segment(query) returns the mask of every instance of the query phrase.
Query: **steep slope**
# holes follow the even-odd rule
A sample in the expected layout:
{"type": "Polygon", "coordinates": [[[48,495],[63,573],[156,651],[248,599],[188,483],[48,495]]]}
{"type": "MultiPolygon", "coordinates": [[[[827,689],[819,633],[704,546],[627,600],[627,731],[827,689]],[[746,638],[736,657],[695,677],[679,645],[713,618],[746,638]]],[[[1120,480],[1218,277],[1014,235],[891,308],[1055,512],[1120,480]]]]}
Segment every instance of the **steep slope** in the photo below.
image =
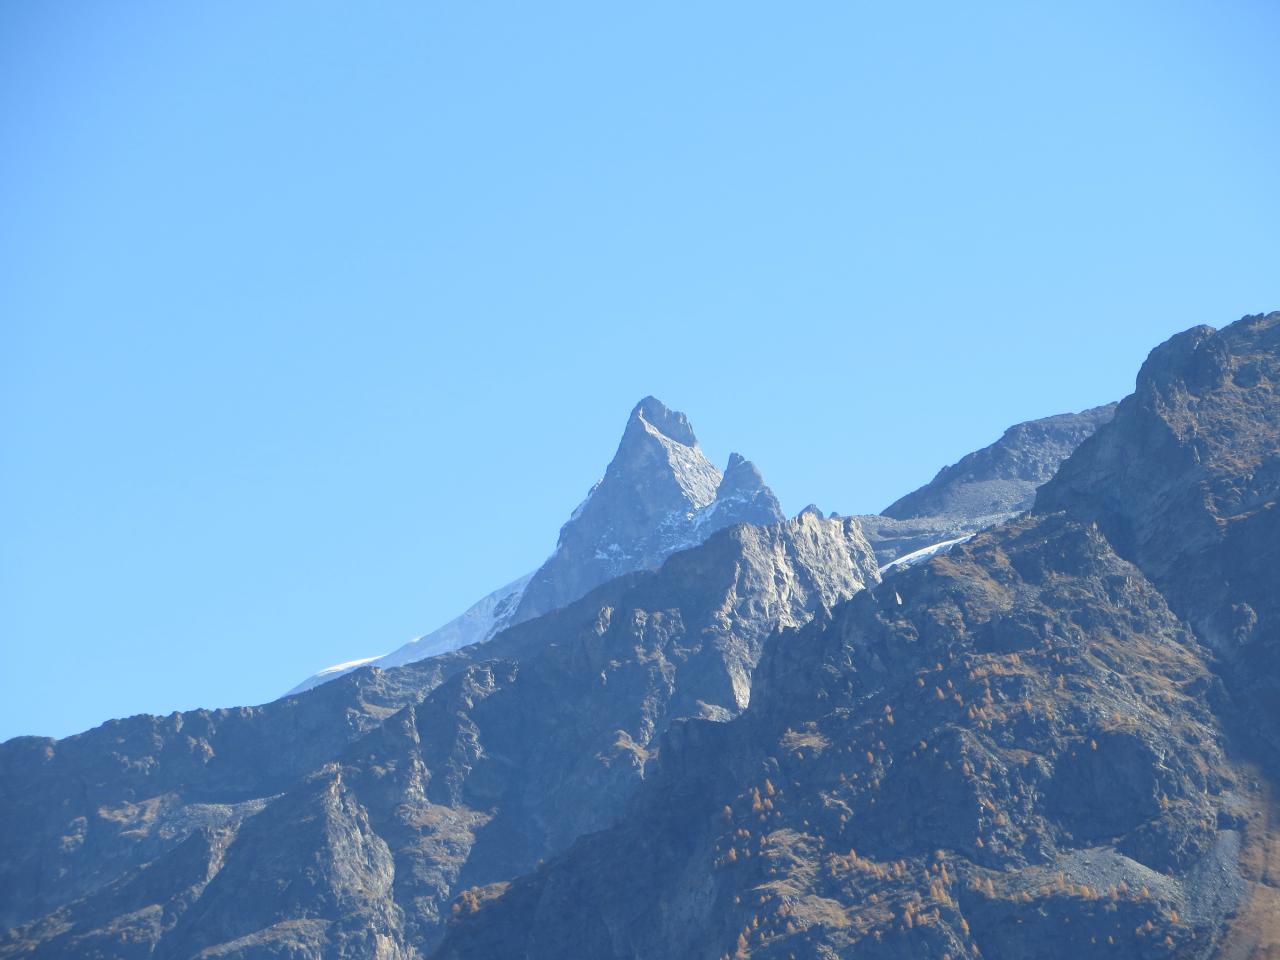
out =
{"type": "Polygon", "coordinates": [[[1223,662],[1228,678],[1251,705],[1249,727],[1261,722],[1275,752],[1280,752],[1273,708],[1280,689],[1280,593],[1275,588],[1280,562],[1280,515],[1275,506],[1280,487],[1280,313],[1246,318],[1217,333],[1207,326],[1189,330],[1154,351],[1139,377],[1136,392],[1122,403],[1112,428],[1088,441],[1037,498],[1038,510],[1063,510],[1098,523],[1120,552],[1140,566],[1223,662]]]}
{"type": "Polygon", "coordinates": [[[650,570],[615,579],[562,610],[509,629],[484,645],[394,670],[365,669],[287,701],[233,713],[132,719],[67,741],[17,740],[0,746],[4,788],[0,810],[0,910],[10,931],[0,939],[0,956],[191,956],[416,957],[436,939],[460,887],[505,882],[568,846],[579,834],[608,825],[644,775],[654,742],[677,717],[732,718],[747,704],[749,676],[768,635],[803,623],[876,579],[874,556],[854,523],[806,516],[771,527],[736,526],[650,570]]]}
{"type": "Polygon", "coordinates": [[[1270,788],[1275,773],[1274,620],[1278,581],[1274,511],[1280,468],[1280,314],[1245,319],[1218,334],[1200,327],[1155,350],[1114,419],[1074,454],[1038,499],[1036,511],[888,577],[823,619],[766,645],[748,711],[729,724],[682,723],[661,742],[659,760],[620,821],[460,917],[438,955],[446,958],[589,956],[594,958],[853,957],[1271,957],[1280,948],[1270,788]]]}
{"type": "Polygon", "coordinates": [[[532,573],[509,583],[482,598],[457,617],[428,634],[419,637],[388,654],[361,658],[326,668],[291,689],[289,695],[298,694],[365,666],[373,665],[384,669],[415,662],[489,640],[512,621],[512,614],[532,573]]]}
{"type": "Polygon", "coordinates": [[[1177,336],[1152,353],[1133,395],[1120,405],[1114,426],[1085,444],[1038,497],[1038,509],[1061,509],[1097,523],[1121,553],[1141,567],[1211,651],[1227,692],[1222,711],[1241,754],[1256,764],[1262,795],[1253,806],[1249,844],[1241,861],[1248,879],[1248,897],[1232,924],[1223,957],[1280,956],[1280,809],[1274,801],[1280,768],[1280,593],[1280,526],[1276,506],[1280,483],[1280,312],[1249,317],[1218,332],[1202,326],[1177,336]]]}
{"type": "Polygon", "coordinates": [[[604,475],[564,525],[555,551],[536,572],[520,578],[483,598],[451,622],[383,656],[357,660],[321,671],[289,691],[296,694],[370,662],[382,667],[397,666],[488,640],[505,628],[562,607],[594,587],[623,574],[656,567],[674,552],[701,543],[716,531],[740,523],[771,525],[785,519],[777,500],[753,464],[734,452],[723,476],[703,455],[686,416],[647,396],[632,410],[616,453],[604,475]]]}
{"type": "Polygon", "coordinates": [[[655,567],[674,551],[699,543],[713,532],[738,523],[773,524],[784,519],[780,506],[754,466],[735,453],[724,476],[703,456],[686,415],[670,410],[653,397],[644,398],[632,411],[617,452],[604,475],[561,530],[555,551],[532,577],[514,614],[517,621],[554,610],[580,597],[595,586],[631,571],[655,567]]]}
{"type": "Polygon", "coordinates": [[[0,926],[14,926],[115,882],[195,834],[233,828],[242,818],[260,810],[264,799],[283,790],[298,777],[332,759],[344,748],[464,665],[433,661],[401,672],[359,671],[302,697],[283,699],[267,705],[114,720],[83,734],[63,739],[19,737],[0,744],[0,926]]]}
{"type": "Polygon", "coordinates": [[[1211,940],[1237,885],[1218,881],[1231,866],[1235,839],[1215,831],[1220,813],[1229,819],[1232,779],[1224,771],[1220,730],[1194,692],[1211,682],[1188,633],[1137,570],[1116,557],[1096,531],[1051,518],[1022,520],[889,580],[771,652],[761,666],[751,710],[729,725],[684,724],[662,742],[660,766],[617,827],[579,841],[565,859],[521,880],[454,931],[441,957],[928,957],[975,955],[1002,957],[1166,956],[1193,938],[1211,940]]]}
{"type": "MultiPolygon", "coordinates": [[[[1241,958],[1280,955],[1280,815],[1271,798],[1280,760],[1276,494],[1280,478],[1280,313],[1179,335],[1150,355],[1133,393],[1041,490],[1032,513],[886,569],[883,583],[858,523],[806,512],[789,523],[723,529],[696,547],[594,587],[576,601],[498,632],[489,642],[389,671],[370,667],[265,707],[132,718],[62,741],[23,737],[0,746],[0,957],[748,957],[1241,958]]],[[[609,489],[603,480],[560,538],[574,556],[624,533],[640,555],[699,540],[728,516],[766,516],[777,508],[753,467],[736,456],[712,492],[686,421],[645,401],[634,411],[609,489]],[[631,528],[602,515],[578,526],[597,494],[636,508],[631,528]]],[[[527,594],[515,588],[476,617],[498,619],[527,594]]],[[[930,525],[930,515],[885,523],[930,525]]]]}
{"type": "Polygon", "coordinates": [[[920,549],[977,532],[1004,521],[1032,506],[1038,488],[1053,476],[1061,463],[1088,437],[1113,417],[1117,404],[1108,404],[1078,413],[1064,414],[1013,425],[993,444],[969,454],[955,464],[943,468],[931,482],[897,500],[879,515],[858,517],[883,564],[920,549]]]}
{"type": "Polygon", "coordinates": [[[946,516],[977,517],[1020,512],[1032,507],[1037,489],[1054,475],[1061,464],[1090,436],[1114,416],[1117,404],[1112,403],[1078,413],[1057,415],[1012,426],[995,443],[967,455],[955,464],[943,468],[929,484],[901,498],[882,511],[882,515],[898,520],[946,516]]]}

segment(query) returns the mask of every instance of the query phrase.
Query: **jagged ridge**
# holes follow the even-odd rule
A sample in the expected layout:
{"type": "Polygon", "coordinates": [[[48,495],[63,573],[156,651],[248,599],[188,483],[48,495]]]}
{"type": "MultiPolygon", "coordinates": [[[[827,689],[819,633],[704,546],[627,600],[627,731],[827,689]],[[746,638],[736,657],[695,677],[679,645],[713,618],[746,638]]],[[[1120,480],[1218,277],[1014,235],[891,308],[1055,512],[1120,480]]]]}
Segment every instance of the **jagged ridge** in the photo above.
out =
{"type": "Polygon", "coordinates": [[[727,724],[681,723],[662,741],[659,762],[623,819],[608,831],[583,838],[565,857],[511,885],[456,926],[438,956],[731,957],[1188,957],[1269,955],[1280,947],[1274,888],[1275,810],[1268,795],[1277,769],[1275,619],[1278,611],[1276,499],[1280,466],[1280,314],[1247,318],[1219,333],[1199,327],[1155,350],[1112,422],[1083,444],[1039,496],[1036,512],[977,536],[860,594],[833,615],[767,646],[745,715],[727,724]]]}
{"type": "Polygon", "coordinates": [[[15,930],[0,938],[0,955],[85,956],[127,940],[136,956],[196,956],[419,957],[435,940],[461,886],[506,881],[565,848],[577,835],[608,825],[645,773],[655,739],[679,717],[731,718],[748,703],[750,673],[769,634],[802,623],[877,579],[874,557],[854,522],[805,516],[769,528],[738,525],[670,558],[661,568],[617,578],[562,610],[508,629],[489,643],[394,670],[367,669],[266,708],[121,721],[64,742],[23,738],[0,746],[2,782],[22,786],[3,794],[0,917],[15,930]],[[305,742],[306,752],[289,753],[294,737],[305,742]]]}
{"type": "Polygon", "coordinates": [[[562,528],[555,551],[538,570],[492,592],[449,623],[383,656],[360,659],[321,671],[289,691],[296,694],[371,662],[383,667],[400,665],[486,641],[504,629],[566,605],[607,580],[638,570],[654,568],[676,551],[699,544],[716,531],[740,523],[771,525],[785,519],[779,504],[754,464],[733,452],[724,476],[703,456],[688,418],[651,396],[641,400],[631,412],[618,449],[604,475],[562,528]]]}

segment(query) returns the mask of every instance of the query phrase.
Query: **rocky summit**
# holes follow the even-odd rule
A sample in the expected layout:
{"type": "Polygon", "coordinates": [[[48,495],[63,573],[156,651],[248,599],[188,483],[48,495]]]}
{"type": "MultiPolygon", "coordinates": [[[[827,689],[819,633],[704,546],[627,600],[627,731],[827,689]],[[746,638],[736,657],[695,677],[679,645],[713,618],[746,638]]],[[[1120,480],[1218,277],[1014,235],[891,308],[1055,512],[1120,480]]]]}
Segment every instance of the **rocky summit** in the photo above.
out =
{"type": "Polygon", "coordinates": [[[675,551],[697,544],[717,530],[739,523],[770,525],[785,519],[781,507],[753,464],[733,453],[724,476],[704,457],[686,415],[670,410],[654,397],[646,397],[632,410],[617,452],[603,476],[561,530],[555,551],[529,581],[515,614],[517,620],[551,611],[583,595],[587,590],[622,574],[656,565],[675,551]]]}
{"type": "Polygon", "coordinates": [[[724,475],[704,457],[688,418],[651,396],[640,401],[629,416],[618,450],[603,475],[562,528],[555,550],[539,569],[490,593],[449,623],[381,657],[363,657],[319,672],[289,692],[296,694],[370,662],[383,667],[402,665],[487,640],[505,628],[559,608],[606,581],[633,571],[655,568],[675,551],[698,545],[716,531],[740,523],[770,526],[785,519],[780,505],[754,464],[733,452],[724,475]]]}
{"type": "Polygon", "coordinates": [[[1137,389],[1038,493],[1034,510],[898,572],[764,651],[748,711],[727,724],[686,721],[660,743],[660,758],[620,821],[465,913],[440,950],[441,957],[1020,957],[1271,957],[1280,953],[1280,899],[1276,894],[1275,737],[1276,483],[1280,468],[1280,313],[1246,318],[1220,332],[1198,327],[1155,350],[1138,376],[1137,389]]]}
{"type": "Polygon", "coordinates": [[[894,502],[879,515],[858,517],[881,562],[888,563],[938,543],[961,538],[1009,519],[1032,506],[1038,489],[1054,475],[1060,465],[1080,444],[1113,416],[1117,405],[1113,403],[1072,414],[1063,414],[1011,426],[999,440],[942,469],[931,482],[894,502]]]}
{"type": "Polygon", "coordinates": [[[735,526],[649,570],[614,579],[561,610],[507,630],[486,644],[389,671],[370,667],[265,707],[125,719],[63,741],[21,737],[0,746],[0,924],[0,956],[125,957],[422,957],[439,939],[461,890],[516,878],[567,847],[578,835],[607,826],[645,774],[658,738],[680,718],[730,719],[748,705],[752,672],[767,639],[826,612],[877,579],[875,558],[855,522],[804,516],[769,527],[735,526]]]}
{"type": "Polygon", "coordinates": [[[21,737],[0,746],[0,957],[711,960],[842,958],[1244,960],[1280,957],[1280,822],[1274,789],[1280,773],[1280,520],[1280,312],[1181,333],[1153,351],[1120,404],[1019,425],[877,515],[842,519],[808,508],[788,521],[751,463],[735,455],[722,475],[703,457],[687,419],[649,397],[633,410],[614,461],[564,528],[547,564],[473,612],[481,641],[394,667],[364,666],[265,706],[118,720],[66,740],[21,737]]]}

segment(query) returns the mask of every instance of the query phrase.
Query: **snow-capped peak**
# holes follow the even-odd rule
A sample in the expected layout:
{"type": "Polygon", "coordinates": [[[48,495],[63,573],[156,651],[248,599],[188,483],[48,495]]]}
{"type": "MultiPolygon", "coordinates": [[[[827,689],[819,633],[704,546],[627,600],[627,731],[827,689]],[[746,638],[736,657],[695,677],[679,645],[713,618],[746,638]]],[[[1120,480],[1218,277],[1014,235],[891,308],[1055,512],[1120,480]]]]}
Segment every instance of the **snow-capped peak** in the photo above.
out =
{"type": "Polygon", "coordinates": [[[537,571],[489,594],[451,622],[383,657],[349,661],[317,674],[291,692],[297,692],[363,665],[397,666],[489,639],[501,630],[568,604],[602,583],[630,572],[659,566],[672,552],[696,545],[718,530],[741,522],[765,525],[785,520],[777,501],[751,462],[733,453],[724,476],[703,454],[687,417],[650,396],[640,401],[631,412],[614,459],[562,527],[556,549],[537,571]]]}

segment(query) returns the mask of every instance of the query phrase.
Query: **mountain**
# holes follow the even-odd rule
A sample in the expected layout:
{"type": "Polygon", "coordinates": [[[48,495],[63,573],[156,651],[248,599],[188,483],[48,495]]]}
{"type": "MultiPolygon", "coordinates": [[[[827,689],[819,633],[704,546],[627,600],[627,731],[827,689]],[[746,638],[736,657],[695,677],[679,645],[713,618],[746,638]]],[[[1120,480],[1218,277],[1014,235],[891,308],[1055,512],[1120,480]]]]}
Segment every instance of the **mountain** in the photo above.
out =
{"type": "Polygon", "coordinates": [[[1275,705],[1280,702],[1280,594],[1275,590],[1280,558],[1280,515],[1276,508],[1280,478],[1280,313],[1247,318],[1219,332],[1200,326],[1175,337],[1153,352],[1139,377],[1136,392],[1119,407],[1113,427],[1089,439],[1036,498],[1038,511],[1060,510],[1097,524],[1122,555],[1132,560],[1168,599],[1172,609],[1195,630],[1241,711],[1241,730],[1269,756],[1280,754],[1280,733],[1275,705]]]}
{"type": "Polygon", "coordinates": [[[1073,414],[1064,414],[1018,424],[1008,429],[995,443],[969,454],[953,465],[944,467],[930,483],[896,501],[882,511],[882,515],[899,520],[933,517],[969,518],[1018,513],[1031,507],[1038,488],[1054,476],[1062,462],[1101,426],[1113,418],[1117,404],[1112,403],[1073,414]]]}
{"type": "Polygon", "coordinates": [[[826,615],[765,645],[748,709],[727,724],[690,720],[671,726],[624,815],[607,829],[580,838],[566,853],[504,887],[470,894],[437,957],[760,958],[1259,958],[1280,955],[1280,900],[1276,893],[1279,658],[1275,639],[1279,601],[1280,312],[1180,334],[1151,353],[1134,390],[1038,493],[1032,510],[885,578],[826,615]]]}
{"type": "Polygon", "coordinates": [[[484,597],[456,619],[386,655],[355,660],[321,671],[289,692],[298,693],[363,665],[396,666],[487,640],[503,629],[562,607],[602,583],[627,573],[656,567],[674,552],[701,543],[718,530],[740,523],[771,525],[785,519],[779,504],[755,465],[733,452],[724,475],[704,457],[687,417],[650,396],[640,401],[631,412],[616,453],[604,474],[562,527],[555,551],[538,570],[484,597]]]}
{"type": "Polygon", "coordinates": [[[630,571],[654,567],[673,552],[699,543],[715,531],[738,523],[773,524],[785,519],[781,508],[754,465],[733,453],[724,476],[703,456],[686,415],[670,410],[654,397],[646,397],[632,411],[618,449],[608,469],[561,530],[555,551],[529,581],[515,613],[516,621],[555,610],[596,586],[630,571]]]}
{"type": "Polygon", "coordinates": [[[813,507],[786,521],[753,466],[735,455],[722,477],[701,455],[685,418],[648,399],[635,408],[609,471],[562,530],[557,550],[537,574],[498,592],[455,623],[453,636],[488,639],[389,669],[370,664],[265,706],[124,719],[64,740],[24,737],[0,744],[0,957],[221,958],[762,958],[1242,958],[1280,955],[1275,781],[1280,774],[1277,491],[1280,475],[1280,313],[1182,334],[1153,351],[1118,408],[1013,430],[874,519],[824,517],[813,507]],[[889,531],[873,545],[863,528],[889,531]]]}
{"type": "MultiPolygon", "coordinates": [[[[532,576],[527,574],[487,595],[468,608],[465,612],[443,626],[398,648],[390,654],[342,665],[335,669],[343,672],[369,664],[385,668],[407,664],[488,640],[506,626],[512,623],[515,608],[532,576]]],[[[327,670],[289,692],[298,693],[332,677],[327,670]]]]}
{"type": "Polygon", "coordinates": [[[118,720],[66,741],[22,737],[0,745],[0,927],[0,957],[422,957],[437,940],[460,889],[513,879],[567,848],[576,837],[610,824],[646,773],[657,738],[682,717],[730,720],[749,702],[751,673],[767,638],[804,624],[877,580],[875,558],[855,522],[806,515],[767,527],[737,525],[667,559],[660,567],[618,577],[558,611],[507,628],[487,643],[395,669],[366,668],[265,707],[118,720]]]}
{"type": "Polygon", "coordinates": [[[1032,506],[1038,488],[1052,477],[1062,462],[1087,438],[1114,416],[1116,404],[1112,403],[1072,414],[1063,414],[1013,425],[997,441],[940,470],[931,482],[899,499],[877,515],[858,518],[882,563],[889,563],[921,549],[963,537],[1009,519],[1032,506]]]}
{"type": "MultiPolygon", "coordinates": [[[[539,569],[488,594],[449,623],[385,655],[355,659],[322,670],[289,691],[296,694],[365,665],[398,666],[488,640],[504,628],[559,607],[615,576],[655,566],[676,550],[697,544],[716,531],[740,522],[766,526],[783,520],[781,507],[754,464],[733,452],[723,476],[703,455],[687,417],[648,396],[632,409],[618,449],[606,472],[562,528],[555,551],[539,569]]],[[[994,443],[941,470],[932,482],[900,499],[879,515],[859,515],[858,521],[882,564],[958,539],[1002,521],[1031,506],[1037,489],[1080,442],[1114,414],[1115,403],[1074,414],[1065,414],[1015,425],[994,443]]]]}

